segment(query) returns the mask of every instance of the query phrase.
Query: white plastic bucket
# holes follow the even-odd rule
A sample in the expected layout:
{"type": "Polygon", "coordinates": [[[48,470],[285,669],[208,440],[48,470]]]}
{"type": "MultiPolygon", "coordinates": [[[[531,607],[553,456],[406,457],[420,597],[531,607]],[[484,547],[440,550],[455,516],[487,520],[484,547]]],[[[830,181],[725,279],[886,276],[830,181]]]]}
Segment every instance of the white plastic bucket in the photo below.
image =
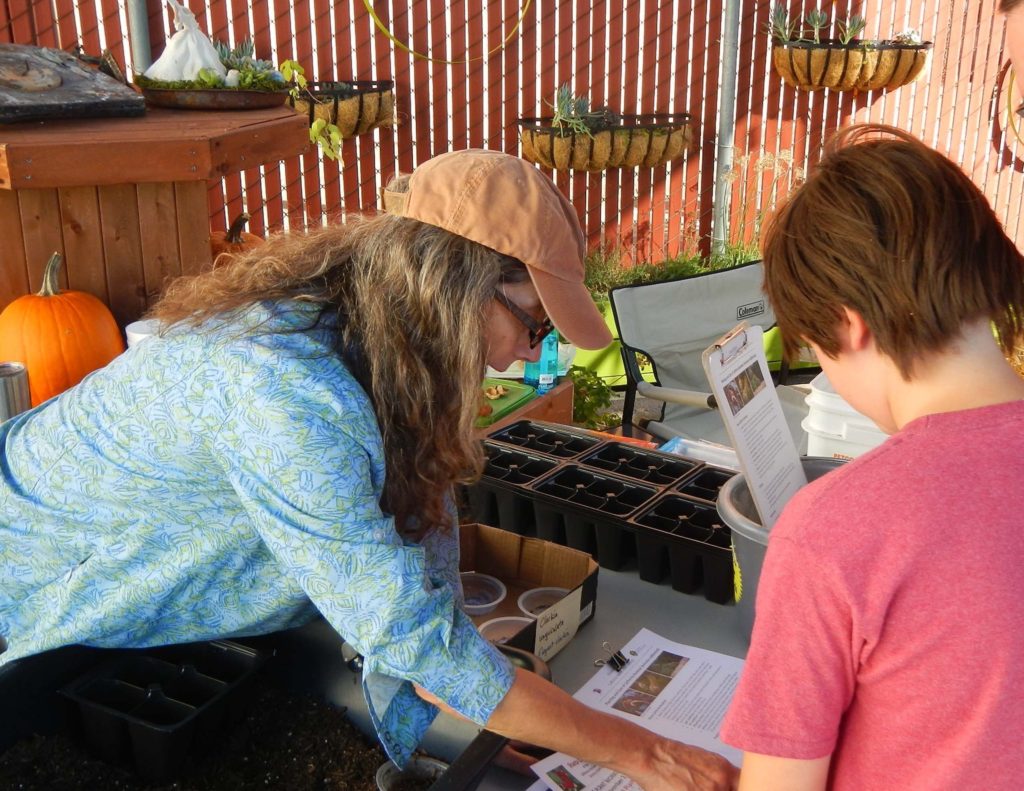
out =
{"type": "Polygon", "coordinates": [[[811,391],[805,400],[808,406],[808,415],[800,424],[808,435],[807,456],[852,459],[882,443],[888,437],[872,420],[858,412],[836,393],[823,372],[810,383],[811,391]]]}

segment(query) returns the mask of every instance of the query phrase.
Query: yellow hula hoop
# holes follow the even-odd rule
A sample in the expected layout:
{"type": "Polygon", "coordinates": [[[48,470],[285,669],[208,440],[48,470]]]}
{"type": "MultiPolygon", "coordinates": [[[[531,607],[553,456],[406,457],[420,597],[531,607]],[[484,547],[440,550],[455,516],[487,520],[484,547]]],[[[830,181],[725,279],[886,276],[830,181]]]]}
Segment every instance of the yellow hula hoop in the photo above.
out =
{"type": "Polygon", "coordinates": [[[1018,143],[1024,145],[1024,139],[1022,139],[1020,130],[1014,105],[1014,93],[1015,71],[1011,63],[1008,71],[1009,77],[1006,92],[1007,126],[1012,132],[1018,143]]]}
{"type": "MultiPolygon", "coordinates": [[[[363,4],[375,25],[396,46],[414,57],[436,64],[453,65],[468,63],[475,60],[483,60],[484,56],[459,60],[450,60],[438,58],[434,58],[416,51],[397,39],[376,13],[373,7],[372,0],[363,0],[363,4]]],[[[514,27],[498,46],[487,52],[487,56],[494,54],[504,48],[517,33],[531,5],[532,0],[525,0],[521,8],[520,14],[514,27]]]]}

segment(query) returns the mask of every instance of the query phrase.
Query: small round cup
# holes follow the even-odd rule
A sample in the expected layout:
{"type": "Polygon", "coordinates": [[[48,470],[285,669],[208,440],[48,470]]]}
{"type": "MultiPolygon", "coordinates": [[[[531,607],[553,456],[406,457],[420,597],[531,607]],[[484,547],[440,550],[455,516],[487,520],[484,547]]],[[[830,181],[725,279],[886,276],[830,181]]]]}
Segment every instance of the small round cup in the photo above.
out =
{"type": "Polygon", "coordinates": [[[566,596],[569,590],[561,587],[538,587],[526,591],[519,596],[517,602],[520,611],[526,616],[532,619],[536,619],[543,612],[566,596]]]}
{"type": "Polygon", "coordinates": [[[503,644],[535,619],[519,616],[505,616],[489,620],[480,625],[479,632],[489,641],[496,644],[503,644]]]}
{"type": "Polygon", "coordinates": [[[465,605],[464,609],[466,613],[472,616],[487,614],[491,612],[506,598],[507,590],[504,584],[500,580],[493,576],[475,572],[462,572],[461,576],[465,605]]]}
{"type": "Polygon", "coordinates": [[[388,761],[380,766],[376,773],[375,778],[378,791],[391,791],[398,786],[400,781],[421,781],[425,784],[434,782],[441,777],[448,769],[448,764],[433,758],[425,756],[416,756],[411,758],[404,769],[400,769],[392,761],[388,761]]]}

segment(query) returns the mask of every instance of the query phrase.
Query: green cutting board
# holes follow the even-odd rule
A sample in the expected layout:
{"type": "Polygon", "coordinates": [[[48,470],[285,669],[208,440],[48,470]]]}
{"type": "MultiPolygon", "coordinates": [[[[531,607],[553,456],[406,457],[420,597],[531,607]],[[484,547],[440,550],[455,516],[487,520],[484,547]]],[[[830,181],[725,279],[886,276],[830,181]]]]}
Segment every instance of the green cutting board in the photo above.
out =
{"type": "Polygon", "coordinates": [[[490,415],[478,417],[475,424],[478,429],[489,426],[501,419],[535,397],[537,392],[534,387],[512,380],[492,378],[485,378],[481,386],[481,391],[489,387],[500,385],[506,388],[507,394],[493,400],[482,398],[481,404],[486,403],[490,405],[493,411],[490,415]]]}

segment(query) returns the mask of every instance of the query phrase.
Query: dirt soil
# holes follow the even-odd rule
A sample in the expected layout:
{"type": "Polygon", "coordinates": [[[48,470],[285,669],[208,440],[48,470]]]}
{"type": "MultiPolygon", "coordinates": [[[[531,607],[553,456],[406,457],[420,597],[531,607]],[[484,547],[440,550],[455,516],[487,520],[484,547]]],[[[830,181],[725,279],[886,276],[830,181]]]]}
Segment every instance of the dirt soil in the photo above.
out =
{"type": "Polygon", "coordinates": [[[103,763],[65,734],[38,736],[14,745],[0,757],[0,788],[14,791],[105,791],[112,789],[131,791],[239,791],[252,788],[302,791],[376,791],[375,772],[387,758],[379,745],[370,742],[347,720],[343,711],[321,700],[287,693],[263,684],[254,692],[252,704],[246,717],[225,734],[223,743],[212,745],[205,755],[188,761],[176,783],[149,786],[128,769],[103,763]]]}

